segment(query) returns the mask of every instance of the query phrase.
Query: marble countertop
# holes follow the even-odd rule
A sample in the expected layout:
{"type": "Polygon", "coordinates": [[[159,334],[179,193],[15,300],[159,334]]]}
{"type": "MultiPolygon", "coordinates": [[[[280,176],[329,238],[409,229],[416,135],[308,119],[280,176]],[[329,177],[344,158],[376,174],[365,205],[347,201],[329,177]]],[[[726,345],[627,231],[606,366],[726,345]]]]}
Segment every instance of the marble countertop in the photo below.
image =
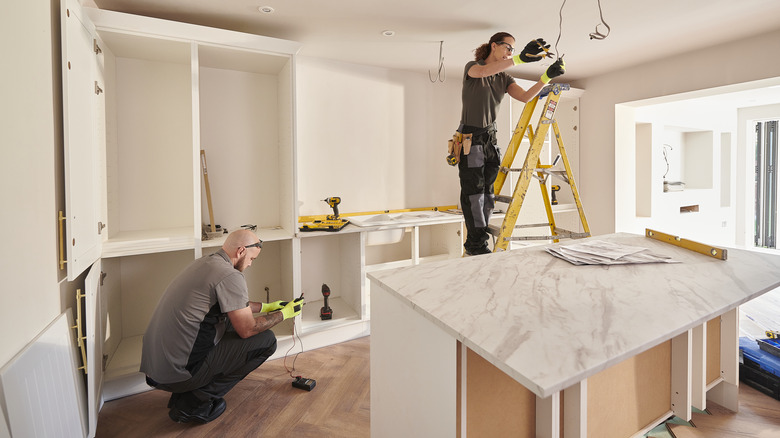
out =
{"type": "Polygon", "coordinates": [[[728,260],[724,261],[638,235],[620,233],[589,238],[648,248],[655,253],[672,257],[682,263],[602,266],[575,266],[551,255],[541,246],[370,273],[369,278],[542,398],[547,397],[611,366],[640,353],[730,310],[751,299],[780,286],[780,255],[733,249],[728,249],[728,260]]]}

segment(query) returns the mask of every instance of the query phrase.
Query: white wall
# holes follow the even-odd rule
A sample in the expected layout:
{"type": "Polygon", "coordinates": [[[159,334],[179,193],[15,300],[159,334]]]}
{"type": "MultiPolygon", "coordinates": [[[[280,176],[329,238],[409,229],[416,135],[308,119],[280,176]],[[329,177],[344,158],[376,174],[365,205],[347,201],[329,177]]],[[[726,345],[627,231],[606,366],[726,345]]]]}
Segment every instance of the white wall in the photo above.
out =
{"type": "MultiPolygon", "coordinates": [[[[586,90],[580,101],[581,108],[580,121],[580,191],[591,229],[594,235],[610,233],[616,230],[615,206],[617,193],[622,196],[624,181],[615,179],[616,168],[615,159],[618,148],[634,147],[633,143],[616,142],[615,124],[616,104],[655,97],[780,76],[780,58],[766,55],[780,51],[780,31],[774,31],[766,34],[628,68],[576,82],[572,85],[586,90]],[[740,53],[737,59],[729,54],[740,53]]],[[[572,70],[577,67],[573,65],[566,68],[572,70]]]]}
{"type": "Polygon", "coordinates": [[[457,169],[446,164],[447,142],[457,127],[460,116],[460,81],[453,76],[443,83],[431,83],[426,75],[343,63],[300,56],[297,69],[298,153],[298,189],[301,215],[331,214],[330,207],[322,200],[330,196],[339,196],[343,199],[338,211],[345,213],[459,204],[459,187],[457,169]]]}
{"type": "Polygon", "coordinates": [[[61,311],[58,277],[55,180],[57,148],[61,146],[58,115],[55,109],[59,104],[54,72],[60,67],[52,48],[53,42],[52,13],[58,21],[56,2],[20,2],[6,2],[0,18],[0,51],[4,58],[0,82],[0,146],[2,150],[0,161],[0,204],[2,208],[0,227],[4,234],[0,268],[2,305],[0,313],[0,366],[6,363],[54,319],[61,311]]]}

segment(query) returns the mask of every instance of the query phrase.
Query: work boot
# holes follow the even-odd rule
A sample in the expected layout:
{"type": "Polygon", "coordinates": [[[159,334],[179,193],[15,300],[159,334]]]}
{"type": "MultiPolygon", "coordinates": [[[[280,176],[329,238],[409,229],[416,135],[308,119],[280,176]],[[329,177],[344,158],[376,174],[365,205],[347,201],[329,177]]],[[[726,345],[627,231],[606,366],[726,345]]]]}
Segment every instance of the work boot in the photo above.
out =
{"type": "Polygon", "coordinates": [[[468,256],[473,256],[485,254],[490,254],[491,252],[487,245],[484,246],[479,248],[468,250],[470,249],[465,249],[465,254],[468,256]]]}
{"type": "Polygon", "coordinates": [[[169,417],[174,421],[178,423],[187,423],[191,421],[202,424],[208,423],[219,417],[226,409],[226,403],[224,399],[220,397],[208,401],[193,409],[189,410],[181,407],[181,403],[175,403],[173,408],[169,411],[169,417]]]}

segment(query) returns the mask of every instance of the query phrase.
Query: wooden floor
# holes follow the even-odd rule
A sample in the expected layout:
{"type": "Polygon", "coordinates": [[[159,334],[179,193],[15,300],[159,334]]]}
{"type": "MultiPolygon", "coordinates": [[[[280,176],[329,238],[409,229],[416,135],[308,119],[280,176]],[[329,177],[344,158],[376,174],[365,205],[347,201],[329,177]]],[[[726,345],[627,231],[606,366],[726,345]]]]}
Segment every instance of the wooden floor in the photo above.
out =
{"type": "MultiPolygon", "coordinates": [[[[155,390],[105,403],[98,417],[97,437],[228,437],[368,437],[370,433],[369,356],[369,336],[321,349],[306,351],[298,356],[295,364],[296,374],[316,380],[316,387],[310,392],[291,387],[292,378],[286,370],[282,359],[268,361],[235,386],[225,397],[227,409],[219,418],[205,425],[179,424],[170,420],[166,406],[170,393],[155,390]]],[[[292,356],[287,358],[287,368],[291,367],[292,356]]]]}
{"type": "MultiPolygon", "coordinates": [[[[227,410],[220,418],[206,425],[176,424],[169,419],[166,406],[169,394],[156,390],[105,403],[99,415],[97,437],[317,437],[368,437],[370,433],[369,356],[369,336],[318,350],[307,351],[297,357],[296,366],[297,373],[316,380],[316,387],[310,392],[293,388],[282,359],[267,362],[241,382],[226,396],[227,410]]],[[[708,408],[714,415],[694,414],[693,422],[696,427],[672,426],[672,433],[678,438],[720,438],[751,437],[763,438],[780,437],[780,402],[743,384],[739,384],[740,412],[734,413],[711,403],[708,408]]],[[[291,358],[287,359],[287,366],[291,367],[291,358]]]]}
{"type": "Polygon", "coordinates": [[[712,415],[694,413],[691,422],[695,427],[676,425],[669,427],[676,438],[738,438],[742,437],[775,438],[780,437],[780,401],[770,397],[740,382],[739,391],[739,412],[735,413],[714,403],[708,403],[707,410],[712,415]]]}

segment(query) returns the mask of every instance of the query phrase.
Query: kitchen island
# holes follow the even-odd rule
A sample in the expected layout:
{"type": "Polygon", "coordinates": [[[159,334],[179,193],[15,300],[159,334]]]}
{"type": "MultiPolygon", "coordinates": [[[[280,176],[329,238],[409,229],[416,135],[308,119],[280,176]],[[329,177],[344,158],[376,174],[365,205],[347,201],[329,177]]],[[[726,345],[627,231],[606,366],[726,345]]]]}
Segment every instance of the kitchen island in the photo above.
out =
{"type": "Polygon", "coordinates": [[[625,437],[639,435],[673,415],[690,420],[691,406],[704,410],[708,398],[732,410],[737,410],[738,360],[738,305],[780,286],[780,256],[731,248],[725,261],[638,235],[620,233],[587,239],[642,247],[680,263],[576,266],[552,256],[541,246],[371,273],[371,429],[373,437],[474,436],[625,437]]]}

